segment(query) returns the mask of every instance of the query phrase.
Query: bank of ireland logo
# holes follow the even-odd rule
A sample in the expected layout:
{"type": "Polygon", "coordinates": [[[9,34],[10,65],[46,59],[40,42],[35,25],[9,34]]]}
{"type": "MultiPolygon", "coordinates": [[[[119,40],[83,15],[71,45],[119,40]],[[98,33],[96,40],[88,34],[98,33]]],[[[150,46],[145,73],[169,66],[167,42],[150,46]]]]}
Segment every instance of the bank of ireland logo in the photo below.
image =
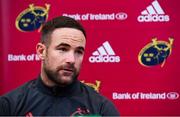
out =
{"type": "Polygon", "coordinates": [[[142,14],[138,16],[137,20],[140,22],[168,22],[170,19],[169,15],[166,15],[164,11],[160,5],[157,0],[156,0],[154,1],[153,1],[151,5],[147,6],[147,8],[140,13],[142,14]]]}
{"type": "Polygon", "coordinates": [[[179,98],[179,93],[177,92],[168,92],[170,93],[166,93],[168,94],[166,95],[169,100],[175,100],[179,98]]]}
{"type": "Polygon", "coordinates": [[[30,7],[24,10],[17,16],[15,24],[17,29],[23,32],[28,32],[36,30],[41,28],[42,24],[47,20],[48,16],[48,12],[50,8],[50,5],[49,4],[45,4],[45,8],[40,6],[34,6],[34,4],[30,4],[29,6],[30,7]]]}
{"type": "Polygon", "coordinates": [[[173,38],[169,38],[169,42],[163,41],[158,41],[157,38],[153,38],[151,43],[147,44],[144,48],[143,47],[139,53],[138,58],[139,63],[144,66],[151,67],[149,66],[153,66],[161,64],[161,67],[163,67],[166,61],[166,60],[170,55],[172,50],[173,40],[174,40],[173,38]]]}
{"type": "Polygon", "coordinates": [[[118,55],[117,57],[114,51],[108,41],[105,42],[101,45],[103,46],[98,47],[97,50],[92,53],[92,56],[89,57],[89,61],[92,63],[101,63],[105,62],[106,63],[110,62],[111,63],[120,62],[120,58],[118,55]]]}

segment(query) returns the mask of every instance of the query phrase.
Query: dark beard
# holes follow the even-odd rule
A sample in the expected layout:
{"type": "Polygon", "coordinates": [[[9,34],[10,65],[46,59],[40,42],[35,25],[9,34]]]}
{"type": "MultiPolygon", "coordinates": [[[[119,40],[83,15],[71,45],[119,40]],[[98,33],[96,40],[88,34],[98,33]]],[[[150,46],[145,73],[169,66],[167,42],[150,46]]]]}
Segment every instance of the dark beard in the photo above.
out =
{"type": "Polygon", "coordinates": [[[53,71],[47,68],[45,64],[44,69],[44,71],[46,74],[49,80],[53,81],[57,86],[59,86],[64,87],[69,85],[76,81],[79,74],[76,69],[75,69],[73,65],[68,65],[60,66],[55,70],[57,71],[53,71]],[[58,71],[66,68],[70,68],[73,69],[74,73],[73,74],[70,82],[64,82],[58,72],[60,72],[58,71]]]}

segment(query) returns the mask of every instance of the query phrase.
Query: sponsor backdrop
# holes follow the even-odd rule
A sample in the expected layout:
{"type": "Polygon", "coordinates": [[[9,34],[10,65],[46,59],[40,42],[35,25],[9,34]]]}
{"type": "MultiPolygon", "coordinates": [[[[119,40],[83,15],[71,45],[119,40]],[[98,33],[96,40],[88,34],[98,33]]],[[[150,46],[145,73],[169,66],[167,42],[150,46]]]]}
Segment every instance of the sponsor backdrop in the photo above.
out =
{"type": "Polygon", "coordinates": [[[72,17],[74,18],[83,24],[87,32],[87,46],[84,61],[79,79],[83,82],[94,87],[98,92],[112,100],[122,115],[180,115],[180,96],[179,98],[180,90],[180,72],[179,74],[180,58],[179,54],[180,48],[180,15],[177,14],[180,11],[179,0],[104,0],[51,0],[47,1],[41,0],[1,0],[1,23],[1,55],[0,53],[1,65],[0,94],[2,95],[28,81],[37,77],[40,71],[40,61],[36,54],[35,47],[39,41],[40,37],[41,24],[46,21],[54,17],[62,15],[72,17]]]}

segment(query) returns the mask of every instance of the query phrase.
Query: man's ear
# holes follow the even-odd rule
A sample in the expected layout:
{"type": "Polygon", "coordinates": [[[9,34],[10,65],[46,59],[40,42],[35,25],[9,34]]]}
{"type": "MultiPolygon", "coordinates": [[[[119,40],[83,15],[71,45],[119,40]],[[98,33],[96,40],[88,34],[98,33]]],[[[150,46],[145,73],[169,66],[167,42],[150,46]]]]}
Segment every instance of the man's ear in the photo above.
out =
{"type": "Polygon", "coordinates": [[[38,57],[42,60],[46,59],[45,58],[46,50],[46,46],[44,44],[40,43],[39,42],[36,46],[36,50],[38,57]]]}

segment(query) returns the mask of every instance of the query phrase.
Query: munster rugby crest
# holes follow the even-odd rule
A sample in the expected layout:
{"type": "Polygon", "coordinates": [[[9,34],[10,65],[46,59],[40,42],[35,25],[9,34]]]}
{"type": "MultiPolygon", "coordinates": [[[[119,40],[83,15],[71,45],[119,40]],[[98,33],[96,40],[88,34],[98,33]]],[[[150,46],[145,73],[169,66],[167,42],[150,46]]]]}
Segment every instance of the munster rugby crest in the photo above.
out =
{"type": "Polygon", "coordinates": [[[174,40],[173,38],[169,38],[169,42],[163,41],[158,41],[157,38],[153,38],[151,43],[148,43],[144,48],[143,47],[139,53],[138,58],[139,63],[144,66],[150,67],[151,66],[159,65],[160,63],[161,67],[163,67],[166,61],[166,60],[170,55],[172,50],[173,40],[174,40]]]}
{"type": "Polygon", "coordinates": [[[85,83],[84,79],[83,81],[80,82],[87,84],[85,85],[87,85],[91,87],[96,91],[99,92],[101,81],[96,80],[94,84],[92,83],[85,83]]]}
{"type": "Polygon", "coordinates": [[[39,29],[40,29],[40,28],[45,21],[47,20],[48,16],[48,12],[50,8],[50,5],[49,4],[45,4],[45,8],[40,6],[34,6],[34,4],[30,4],[29,6],[30,7],[24,10],[17,16],[15,24],[17,29],[23,32],[28,32],[33,31],[39,29]]]}

